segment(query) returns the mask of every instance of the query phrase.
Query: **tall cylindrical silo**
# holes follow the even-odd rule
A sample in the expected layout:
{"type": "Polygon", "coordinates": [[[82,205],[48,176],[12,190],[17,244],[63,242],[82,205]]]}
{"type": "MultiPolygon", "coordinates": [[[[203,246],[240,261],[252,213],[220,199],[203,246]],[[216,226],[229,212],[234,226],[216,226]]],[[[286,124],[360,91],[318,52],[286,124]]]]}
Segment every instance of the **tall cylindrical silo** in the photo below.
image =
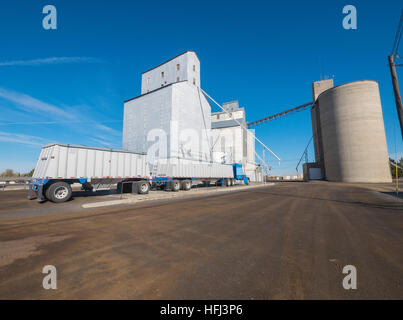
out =
{"type": "Polygon", "coordinates": [[[378,83],[374,81],[357,81],[334,87],[325,91],[318,96],[320,124],[322,136],[324,163],[326,179],[330,181],[357,182],[391,182],[391,175],[383,119],[378,83]]]}

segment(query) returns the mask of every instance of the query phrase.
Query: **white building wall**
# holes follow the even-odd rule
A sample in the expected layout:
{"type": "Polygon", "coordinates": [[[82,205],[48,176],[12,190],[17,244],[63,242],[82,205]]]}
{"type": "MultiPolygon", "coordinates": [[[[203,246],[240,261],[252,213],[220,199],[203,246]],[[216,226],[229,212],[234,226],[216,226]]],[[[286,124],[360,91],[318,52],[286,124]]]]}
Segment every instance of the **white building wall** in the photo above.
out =
{"type": "Polygon", "coordinates": [[[211,139],[214,153],[225,153],[228,162],[234,162],[243,163],[243,149],[242,128],[238,126],[230,127],[215,129],[211,129],[211,139]]]}
{"type": "Polygon", "coordinates": [[[186,81],[190,84],[200,88],[200,62],[194,51],[188,51],[142,74],[141,94],[144,94],[176,82],[182,81],[186,81]]]}
{"type": "Polygon", "coordinates": [[[245,165],[245,175],[249,177],[250,181],[257,182],[262,182],[263,176],[262,170],[261,167],[256,165],[257,164],[247,162],[245,165]]]}
{"type": "Polygon", "coordinates": [[[187,82],[182,82],[173,85],[172,112],[171,121],[178,124],[178,146],[171,146],[171,157],[192,158],[199,160],[211,161],[210,149],[211,113],[211,107],[205,97],[201,92],[199,88],[187,82]]]}
{"type": "Polygon", "coordinates": [[[255,130],[248,130],[247,139],[247,161],[251,163],[255,163],[255,140],[254,136],[255,130]]]}
{"type": "MultiPolygon", "coordinates": [[[[151,130],[155,129],[160,129],[167,134],[167,140],[169,144],[170,123],[172,108],[172,85],[163,89],[135,98],[124,103],[123,139],[122,143],[123,149],[134,152],[147,152],[149,147],[155,142],[147,141],[147,136],[152,134],[151,130]]],[[[159,133],[155,130],[154,130],[155,134],[159,133]]],[[[160,155],[163,157],[167,155],[160,155]]]]}
{"type": "Polygon", "coordinates": [[[210,140],[211,121],[210,117],[211,111],[211,106],[197,87],[187,82],[179,82],[125,102],[124,111],[123,140],[123,149],[131,151],[147,153],[149,163],[153,163],[156,158],[175,157],[210,161],[211,157],[209,140],[210,140]]]}
{"type": "Polygon", "coordinates": [[[249,177],[251,181],[262,181],[262,173],[260,167],[255,164],[255,142],[254,135],[250,129],[246,135],[245,130],[239,126],[233,126],[235,127],[230,127],[214,129],[211,130],[211,139],[213,147],[214,160],[217,161],[224,156],[228,163],[242,163],[243,167],[243,172],[249,177]],[[244,144],[244,136],[247,135],[246,140],[247,144],[244,144]],[[247,156],[243,156],[246,152],[247,156]],[[244,150],[245,146],[247,150],[244,150]]]}
{"type": "Polygon", "coordinates": [[[222,156],[218,153],[227,153],[226,157],[227,161],[242,163],[246,160],[247,154],[247,139],[245,130],[238,125],[236,121],[240,122],[246,125],[245,118],[245,110],[238,107],[238,103],[231,102],[231,103],[223,103],[224,108],[231,109],[231,105],[234,104],[235,111],[228,110],[229,113],[224,112],[214,113],[211,116],[212,123],[216,123],[218,125],[223,125],[223,127],[214,128],[212,131],[213,143],[215,143],[213,150],[218,157],[222,156]]]}

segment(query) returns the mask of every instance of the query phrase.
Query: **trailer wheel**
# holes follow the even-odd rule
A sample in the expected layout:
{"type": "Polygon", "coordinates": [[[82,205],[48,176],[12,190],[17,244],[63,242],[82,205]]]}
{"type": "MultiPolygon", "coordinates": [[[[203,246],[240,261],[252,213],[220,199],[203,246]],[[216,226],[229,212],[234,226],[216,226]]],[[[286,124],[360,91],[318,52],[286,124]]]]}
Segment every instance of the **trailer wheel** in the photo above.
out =
{"type": "Polygon", "coordinates": [[[192,186],[192,182],[189,180],[185,180],[181,182],[182,186],[182,190],[183,190],[187,191],[191,189],[192,186]]]}
{"type": "Polygon", "coordinates": [[[138,194],[148,194],[150,189],[150,186],[148,182],[140,182],[139,184],[138,182],[137,188],[138,194]]]}
{"type": "Polygon", "coordinates": [[[64,202],[70,199],[72,194],[72,190],[70,184],[61,181],[52,184],[48,187],[45,193],[47,199],[53,202],[58,203],[64,202]]]}
{"type": "Polygon", "coordinates": [[[176,180],[173,180],[171,183],[171,190],[175,192],[178,192],[179,191],[181,186],[180,185],[180,181],[176,180]]]}

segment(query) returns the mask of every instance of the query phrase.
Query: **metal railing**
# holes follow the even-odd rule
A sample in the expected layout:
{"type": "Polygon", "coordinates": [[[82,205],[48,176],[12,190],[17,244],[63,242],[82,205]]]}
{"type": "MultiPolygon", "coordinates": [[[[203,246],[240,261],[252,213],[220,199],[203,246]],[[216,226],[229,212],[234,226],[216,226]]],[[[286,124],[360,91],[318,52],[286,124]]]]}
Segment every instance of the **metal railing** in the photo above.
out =
{"type": "Polygon", "coordinates": [[[29,185],[29,181],[31,180],[31,177],[0,177],[0,188],[3,192],[6,188],[7,187],[11,187],[24,186],[24,189],[28,189],[29,185]]]}

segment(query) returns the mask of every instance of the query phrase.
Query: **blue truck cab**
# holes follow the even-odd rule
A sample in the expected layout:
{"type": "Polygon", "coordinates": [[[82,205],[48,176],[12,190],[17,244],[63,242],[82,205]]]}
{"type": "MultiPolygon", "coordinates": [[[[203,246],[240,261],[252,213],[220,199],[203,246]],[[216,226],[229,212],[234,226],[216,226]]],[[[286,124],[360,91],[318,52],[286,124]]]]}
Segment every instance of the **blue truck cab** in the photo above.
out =
{"type": "Polygon", "coordinates": [[[233,163],[234,178],[237,180],[241,180],[245,183],[243,184],[249,184],[249,178],[245,175],[243,174],[242,165],[241,163],[233,163]]]}

